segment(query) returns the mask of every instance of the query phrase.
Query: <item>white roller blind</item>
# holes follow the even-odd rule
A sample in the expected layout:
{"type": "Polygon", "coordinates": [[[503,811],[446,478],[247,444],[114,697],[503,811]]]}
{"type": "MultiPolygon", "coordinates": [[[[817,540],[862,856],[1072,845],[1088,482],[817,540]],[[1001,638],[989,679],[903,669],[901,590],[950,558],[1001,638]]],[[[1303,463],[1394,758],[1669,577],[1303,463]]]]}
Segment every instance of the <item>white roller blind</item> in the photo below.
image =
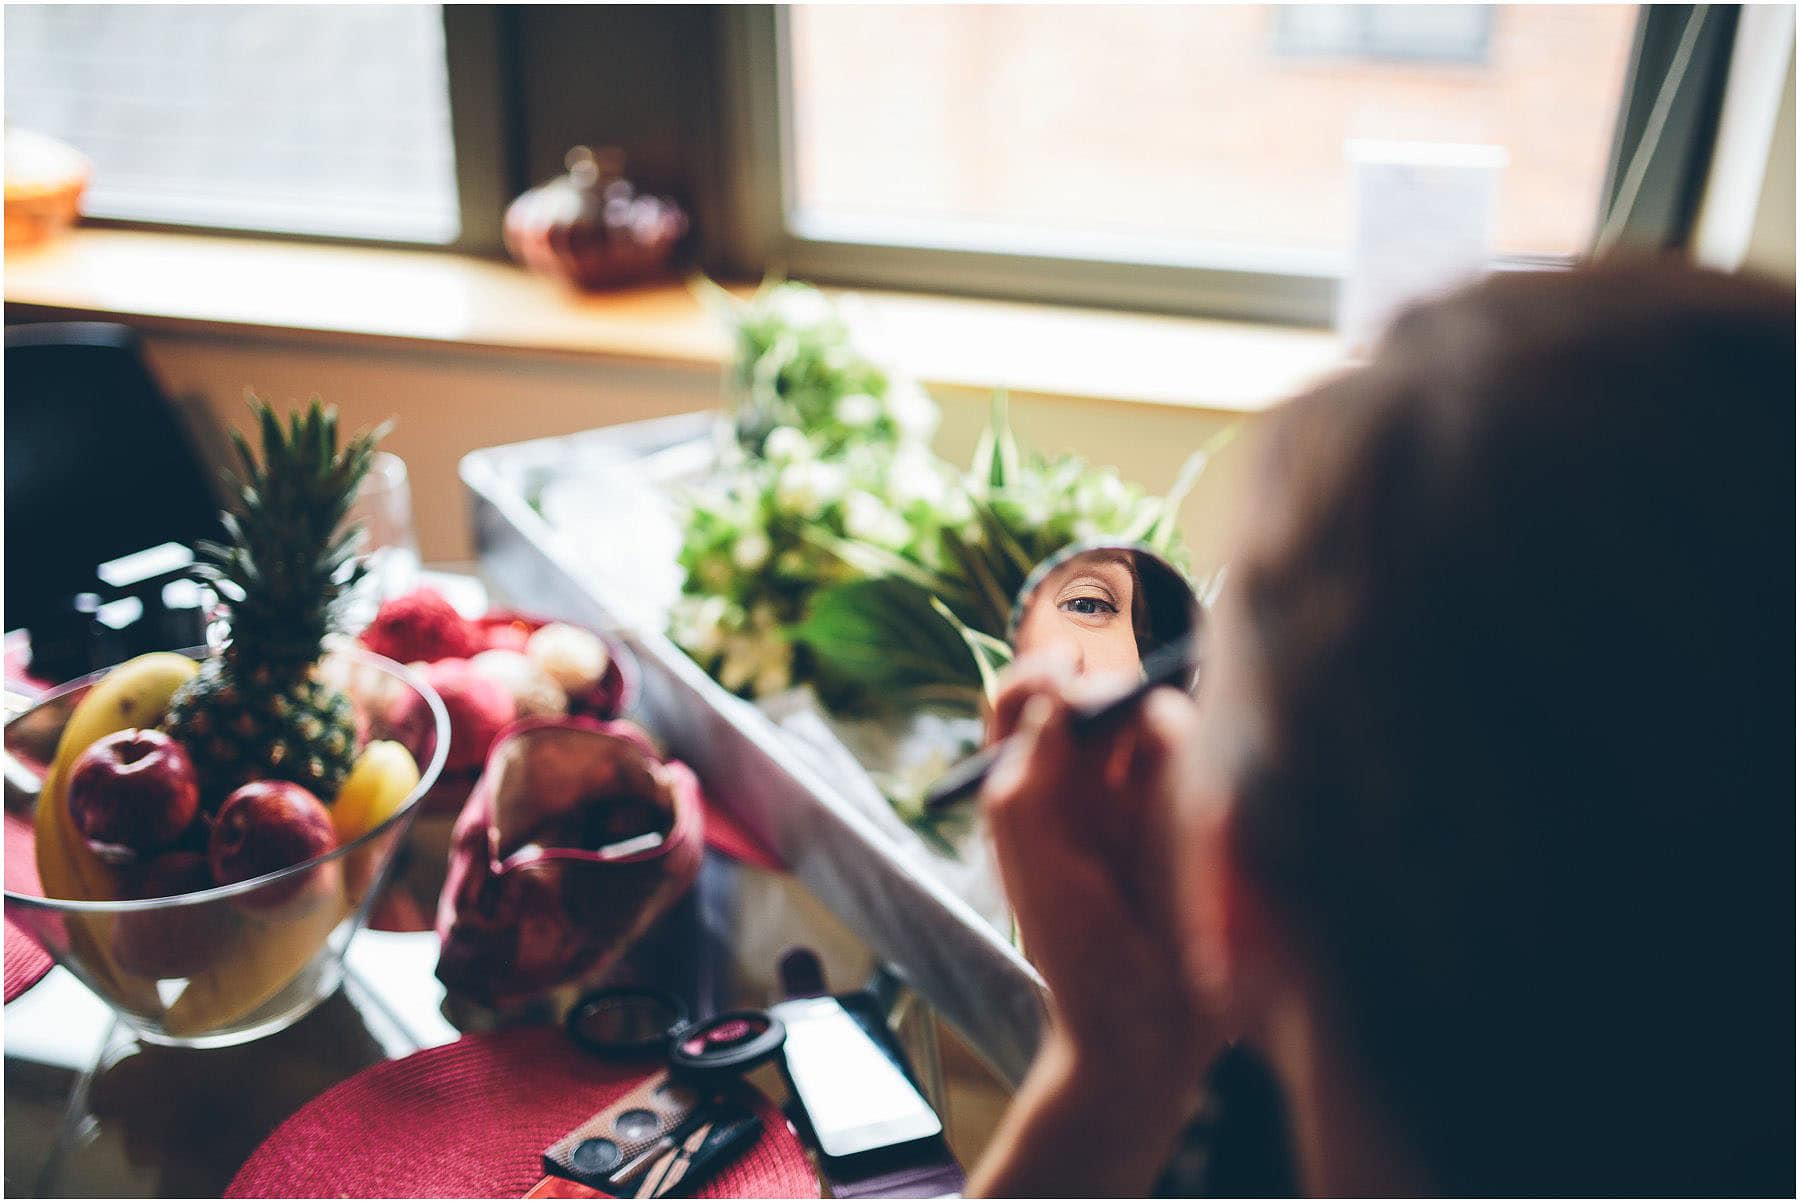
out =
{"type": "Polygon", "coordinates": [[[455,240],[459,226],[441,10],[439,5],[8,5],[4,9],[6,123],[59,137],[87,155],[96,167],[85,210],[92,215],[195,225],[442,243],[455,240]]]}

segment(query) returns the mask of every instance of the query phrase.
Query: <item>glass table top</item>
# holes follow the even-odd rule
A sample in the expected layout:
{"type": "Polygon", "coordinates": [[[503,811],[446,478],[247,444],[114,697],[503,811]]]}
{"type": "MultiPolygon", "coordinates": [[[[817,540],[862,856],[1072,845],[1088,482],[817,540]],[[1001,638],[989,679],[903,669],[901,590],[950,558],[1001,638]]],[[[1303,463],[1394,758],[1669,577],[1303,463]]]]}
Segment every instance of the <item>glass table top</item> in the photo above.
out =
{"type": "MultiPolygon", "coordinates": [[[[97,997],[60,965],[4,1009],[4,1193],[10,1197],[218,1197],[253,1151],[281,1122],[318,1094],[370,1066],[495,1026],[494,1016],[448,1003],[434,972],[439,942],[431,931],[388,931],[370,927],[349,944],[342,987],[286,1030],[246,1045],[208,1051],[142,1045],[97,997]]],[[[871,986],[891,1001],[890,1018],[961,1163],[969,1167],[991,1137],[1010,1093],[982,1059],[919,998],[896,984],[862,942],[794,877],[755,869],[709,851],[696,889],[608,979],[660,985],[688,999],[695,1012],[770,1005],[782,996],[777,969],[782,954],[799,945],[818,954],[829,989],[842,992],[871,986]]],[[[454,814],[419,817],[390,889],[404,905],[392,909],[422,927],[434,913],[454,814]]],[[[481,570],[431,574],[432,583],[470,610],[516,602],[481,570]]],[[[778,1070],[759,1068],[749,1079],[779,1104],[787,1098],[778,1070]]],[[[576,996],[571,988],[557,997],[563,1007],[576,996]]]]}
{"type": "MultiPolygon", "coordinates": [[[[319,1007],[280,1033],[236,1047],[204,1051],[141,1044],[86,987],[60,966],[4,1009],[4,1189],[10,1197],[218,1197],[253,1151],[281,1122],[318,1094],[371,1065],[459,1039],[464,1029],[494,1027],[494,1016],[446,1005],[444,989],[433,974],[439,944],[433,932],[362,931],[349,946],[344,984],[319,1007]]],[[[800,944],[820,954],[829,987],[840,992],[883,980],[867,951],[793,880],[710,855],[683,919],[651,935],[622,969],[631,980],[669,985],[711,1009],[767,1005],[780,997],[775,968],[782,952],[800,944]],[[693,940],[694,955],[670,954],[693,940]]],[[[1008,1096],[984,1066],[916,997],[889,987],[898,1034],[946,1124],[952,1146],[966,1167],[989,1139],[1008,1096]]],[[[786,1098],[778,1071],[766,1066],[750,1079],[779,1103],[786,1098]]]]}

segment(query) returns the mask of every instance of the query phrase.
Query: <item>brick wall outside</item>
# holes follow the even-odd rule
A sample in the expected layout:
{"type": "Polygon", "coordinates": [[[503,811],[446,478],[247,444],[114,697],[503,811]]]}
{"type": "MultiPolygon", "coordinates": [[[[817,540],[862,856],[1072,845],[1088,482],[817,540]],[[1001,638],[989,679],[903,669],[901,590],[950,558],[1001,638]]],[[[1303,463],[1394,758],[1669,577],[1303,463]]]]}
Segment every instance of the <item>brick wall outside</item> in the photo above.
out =
{"type": "Polygon", "coordinates": [[[1184,241],[1331,250],[1345,246],[1351,221],[1347,138],[1389,138],[1498,144],[1511,156],[1501,180],[1496,241],[1501,252],[1567,254],[1590,238],[1637,18],[1634,6],[1495,6],[1484,63],[1438,63],[1294,57],[1275,52],[1275,12],[1267,5],[1160,7],[803,7],[792,10],[799,198],[820,210],[930,217],[956,215],[1017,224],[1170,236],[1184,241]]]}

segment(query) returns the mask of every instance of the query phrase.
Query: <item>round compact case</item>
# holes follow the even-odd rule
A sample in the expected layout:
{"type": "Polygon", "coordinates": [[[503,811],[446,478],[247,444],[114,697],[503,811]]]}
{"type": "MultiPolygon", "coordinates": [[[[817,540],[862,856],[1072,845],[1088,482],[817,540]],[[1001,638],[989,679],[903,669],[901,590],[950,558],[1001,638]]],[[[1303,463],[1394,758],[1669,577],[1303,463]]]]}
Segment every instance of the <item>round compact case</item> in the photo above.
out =
{"type": "Polygon", "coordinates": [[[699,783],[685,764],[660,761],[646,736],[631,723],[568,718],[523,720],[501,733],[457,821],[436,925],[442,944],[436,975],[454,992],[495,1007],[575,981],[603,975],[693,884],[703,856],[704,819],[699,783]]]}

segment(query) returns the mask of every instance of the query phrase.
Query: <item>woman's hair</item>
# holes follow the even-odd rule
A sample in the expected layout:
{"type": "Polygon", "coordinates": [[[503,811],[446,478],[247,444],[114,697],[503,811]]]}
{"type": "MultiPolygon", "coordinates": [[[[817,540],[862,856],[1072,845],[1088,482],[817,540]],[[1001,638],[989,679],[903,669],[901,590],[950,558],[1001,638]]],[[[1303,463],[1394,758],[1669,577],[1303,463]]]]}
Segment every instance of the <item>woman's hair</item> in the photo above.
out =
{"type": "Polygon", "coordinates": [[[1791,1194],[1794,1185],[1795,321],[1794,292],[1664,263],[1504,274],[1399,318],[1371,361],[1291,403],[1271,422],[1254,516],[1233,567],[1246,606],[1264,736],[1238,767],[1237,854],[1320,981],[1333,1031],[1371,1093],[1448,1194],[1791,1194]]]}
{"type": "Polygon", "coordinates": [[[1139,553],[1131,552],[1120,557],[1131,578],[1132,598],[1130,612],[1134,637],[1140,660],[1155,650],[1158,645],[1150,601],[1146,594],[1144,578],[1139,565],[1139,553]]]}

